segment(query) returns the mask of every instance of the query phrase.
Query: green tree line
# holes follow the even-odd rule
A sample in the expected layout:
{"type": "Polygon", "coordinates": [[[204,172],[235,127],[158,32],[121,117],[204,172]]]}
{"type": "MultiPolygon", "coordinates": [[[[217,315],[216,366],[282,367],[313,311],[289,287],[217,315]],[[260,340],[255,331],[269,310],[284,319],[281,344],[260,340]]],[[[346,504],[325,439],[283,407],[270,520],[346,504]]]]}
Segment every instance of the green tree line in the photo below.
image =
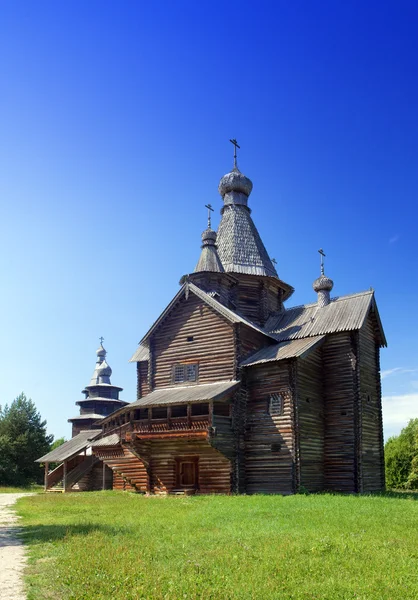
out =
{"type": "Polygon", "coordinates": [[[49,451],[53,441],[53,435],[47,435],[46,428],[46,421],[42,419],[32,400],[22,393],[9,405],[0,408],[0,485],[24,486],[33,483],[42,483],[43,477],[43,471],[35,460],[49,451]]]}
{"type": "Polygon", "coordinates": [[[385,445],[385,455],[386,487],[394,489],[418,489],[418,418],[410,420],[407,426],[403,429],[399,435],[389,438],[385,445]]]}

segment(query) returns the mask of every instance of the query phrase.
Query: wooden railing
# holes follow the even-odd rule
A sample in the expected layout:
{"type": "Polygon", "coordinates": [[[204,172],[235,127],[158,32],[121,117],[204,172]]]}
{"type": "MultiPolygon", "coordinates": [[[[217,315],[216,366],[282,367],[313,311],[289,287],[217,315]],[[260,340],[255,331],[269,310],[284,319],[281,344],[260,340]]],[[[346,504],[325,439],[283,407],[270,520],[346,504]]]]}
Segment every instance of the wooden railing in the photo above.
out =
{"type": "Polygon", "coordinates": [[[133,421],[132,433],[161,433],[173,431],[188,431],[186,430],[199,431],[206,430],[209,426],[209,415],[198,415],[200,416],[178,417],[174,417],[163,419],[141,420],[133,421]]]}

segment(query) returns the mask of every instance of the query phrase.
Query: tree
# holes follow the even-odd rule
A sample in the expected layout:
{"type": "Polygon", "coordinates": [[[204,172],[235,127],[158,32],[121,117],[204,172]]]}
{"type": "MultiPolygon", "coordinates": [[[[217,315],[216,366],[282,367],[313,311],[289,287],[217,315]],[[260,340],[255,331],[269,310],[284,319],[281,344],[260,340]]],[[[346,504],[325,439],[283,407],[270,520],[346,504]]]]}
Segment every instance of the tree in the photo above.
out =
{"type": "Polygon", "coordinates": [[[42,483],[43,474],[38,463],[33,462],[38,458],[48,452],[54,437],[46,434],[46,421],[42,421],[41,415],[36,409],[35,404],[22,393],[9,406],[5,405],[4,409],[0,409],[0,484],[11,485],[24,485],[35,482],[42,483]]]}
{"type": "Polygon", "coordinates": [[[392,488],[401,488],[418,489],[418,418],[410,420],[407,426],[403,429],[399,435],[389,438],[385,446],[385,456],[386,478],[387,487],[392,488]]]}

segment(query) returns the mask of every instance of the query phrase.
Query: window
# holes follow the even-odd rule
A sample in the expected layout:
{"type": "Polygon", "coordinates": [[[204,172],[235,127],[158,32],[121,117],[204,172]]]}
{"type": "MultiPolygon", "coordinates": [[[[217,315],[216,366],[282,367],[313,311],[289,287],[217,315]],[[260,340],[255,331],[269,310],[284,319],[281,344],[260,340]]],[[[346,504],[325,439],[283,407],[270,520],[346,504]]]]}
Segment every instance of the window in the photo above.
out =
{"type": "Polygon", "coordinates": [[[268,412],[270,416],[278,416],[283,415],[284,405],[284,398],[282,393],[274,393],[270,395],[268,401],[268,412]]]}
{"type": "Polygon", "coordinates": [[[198,377],[198,363],[192,364],[178,364],[174,365],[173,370],[173,383],[177,383],[192,382],[197,381],[198,377]]]}

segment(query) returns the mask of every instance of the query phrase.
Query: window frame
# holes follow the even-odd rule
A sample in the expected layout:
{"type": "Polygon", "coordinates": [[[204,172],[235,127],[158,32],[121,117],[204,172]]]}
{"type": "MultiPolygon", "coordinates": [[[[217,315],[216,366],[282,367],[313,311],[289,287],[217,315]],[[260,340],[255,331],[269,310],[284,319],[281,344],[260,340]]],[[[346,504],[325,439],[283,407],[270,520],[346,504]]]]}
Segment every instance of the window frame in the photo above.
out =
{"type": "Polygon", "coordinates": [[[199,363],[194,363],[188,362],[186,363],[175,363],[172,367],[172,382],[174,385],[187,384],[192,384],[197,382],[199,378],[199,363]],[[192,367],[194,368],[194,377],[190,379],[188,371],[192,367]],[[177,374],[182,371],[182,379],[177,379],[177,374]]]}

